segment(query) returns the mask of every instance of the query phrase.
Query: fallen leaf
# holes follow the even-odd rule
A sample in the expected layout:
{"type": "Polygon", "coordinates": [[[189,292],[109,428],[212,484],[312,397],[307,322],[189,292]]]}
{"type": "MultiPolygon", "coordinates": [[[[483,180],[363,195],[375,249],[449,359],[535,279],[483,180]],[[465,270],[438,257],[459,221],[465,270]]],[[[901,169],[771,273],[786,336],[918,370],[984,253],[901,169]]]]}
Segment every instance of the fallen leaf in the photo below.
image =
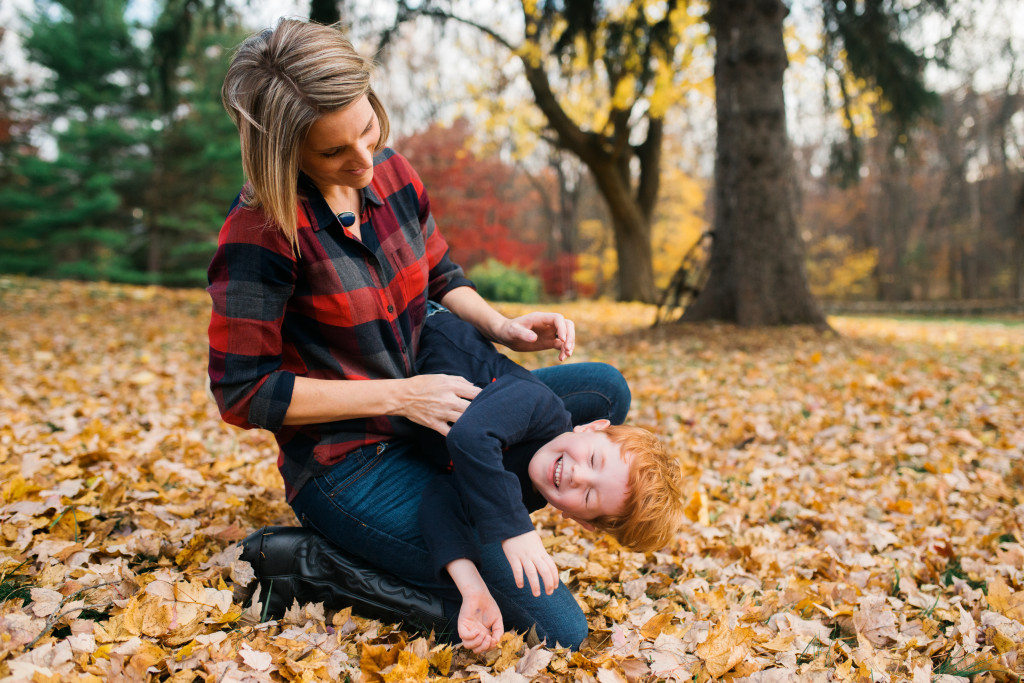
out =
{"type": "Polygon", "coordinates": [[[753,631],[745,628],[730,629],[724,620],[713,627],[706,640],[697,647],[697,654],[703,661],[709,673],[714,677],[720,677],[744,660],[748,653],[747,643],[753,635],[753,631]]]}

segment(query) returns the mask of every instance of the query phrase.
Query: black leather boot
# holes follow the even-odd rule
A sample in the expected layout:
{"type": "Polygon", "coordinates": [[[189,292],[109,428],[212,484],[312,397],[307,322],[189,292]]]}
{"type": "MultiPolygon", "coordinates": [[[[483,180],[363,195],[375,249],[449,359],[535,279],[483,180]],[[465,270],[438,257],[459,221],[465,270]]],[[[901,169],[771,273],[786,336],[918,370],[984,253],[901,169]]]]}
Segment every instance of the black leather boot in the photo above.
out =
{"type": "Polygon", "coordinates": [[[455,636],[457,605],[450,604],[446,615],[445,602],[442,598],[348,557],[317,532],[302,527],[270,526],[261,528],[240,542],[243,549],[241,558],[252,565],[256,578],[247,588],[243,601],[248,600],[258,583],[261,587],[260,597],[269,618],[280,618],[296,599],[299,603],[322,602],[327,609],[340,609],[350,606],[357,615],[390,623],[402,623],[407,629],[428,632],[433,630],[440,641],[449,641],[455,636]]]}

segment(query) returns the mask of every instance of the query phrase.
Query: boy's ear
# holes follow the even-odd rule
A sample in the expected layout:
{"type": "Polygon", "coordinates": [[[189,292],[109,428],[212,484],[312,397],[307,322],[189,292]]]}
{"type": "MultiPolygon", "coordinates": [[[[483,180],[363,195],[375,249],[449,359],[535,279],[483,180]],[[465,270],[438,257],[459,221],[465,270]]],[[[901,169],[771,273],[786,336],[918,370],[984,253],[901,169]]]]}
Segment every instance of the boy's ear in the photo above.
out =
{"type": "Polygon", "coordinates": [[[605,429],[611,424],[609,420],[605,419],[600,419],[584,424],[578,425],[573,428],[573,431],[577,433],[591,431],[600,431],[605,429]]]}
{"type": "Polygon", "coordinates": [[[563,518],[574,521],[580,525],[585,529],[589,531],[596,531],[596,527],[595,527],[590,523],[570,514],[564,511],[561,511],[563,518]]]}

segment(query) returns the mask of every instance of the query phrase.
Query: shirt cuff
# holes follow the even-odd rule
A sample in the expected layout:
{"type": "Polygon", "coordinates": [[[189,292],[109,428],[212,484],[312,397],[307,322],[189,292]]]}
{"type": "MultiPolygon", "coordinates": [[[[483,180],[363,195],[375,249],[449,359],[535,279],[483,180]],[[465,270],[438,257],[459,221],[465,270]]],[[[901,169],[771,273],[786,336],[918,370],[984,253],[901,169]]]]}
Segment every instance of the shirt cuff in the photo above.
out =
{"type": "Polygon", "coordinates": [[[512,511],[503,516],[483,519],[478,521],[476,526],[481,542],[485,544],[500,542],[519,535],[535,530],[533,523],[523,503],[518,503],[520,510],[512,511]]]}
{"type": "Polygon", "coordinates": [[[284,419],[291,401],[295,379],[295,374],[287,371],[279,371],[270,375],[257,391],[250,404],[249,413],[249,422],[257,426],[272,432],[277,432],[283,427],[284,419]]]}

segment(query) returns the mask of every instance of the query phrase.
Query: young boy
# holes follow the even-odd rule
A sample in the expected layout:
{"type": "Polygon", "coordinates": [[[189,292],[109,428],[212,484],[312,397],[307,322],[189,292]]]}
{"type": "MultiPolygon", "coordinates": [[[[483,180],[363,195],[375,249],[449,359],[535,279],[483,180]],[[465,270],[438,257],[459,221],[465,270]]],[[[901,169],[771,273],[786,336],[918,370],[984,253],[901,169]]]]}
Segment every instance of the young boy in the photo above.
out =
{"type": "Polygon", "coordinates": [[[429,314],[421,336],[416,372],[461,375],[483,389],[452,427],[446,440],[434,431],[427,435],[425,451],[452,471],[434,478],[423,492],[420,509],[421,527],[438,575],[448,572],[464,599],[457,624],[464,645],[480,653],[495,646],[503,631],[500,612],[478,573],[474,537],[485,543],[500,542],[520,589],[527,580],[534,595],[539,595],[541,581],[549,595],[558,584],[558,572],[528,514],[549,503],[587,528],[605,530],[631,549],[648,550],[664,546],[672,536],[681,513],[681,470],[653,435],[638,427],[612,426],[606,419],[574,427],[560,399],[531,373],[504,356],[471,325],[443,309],[429,314]]]}

